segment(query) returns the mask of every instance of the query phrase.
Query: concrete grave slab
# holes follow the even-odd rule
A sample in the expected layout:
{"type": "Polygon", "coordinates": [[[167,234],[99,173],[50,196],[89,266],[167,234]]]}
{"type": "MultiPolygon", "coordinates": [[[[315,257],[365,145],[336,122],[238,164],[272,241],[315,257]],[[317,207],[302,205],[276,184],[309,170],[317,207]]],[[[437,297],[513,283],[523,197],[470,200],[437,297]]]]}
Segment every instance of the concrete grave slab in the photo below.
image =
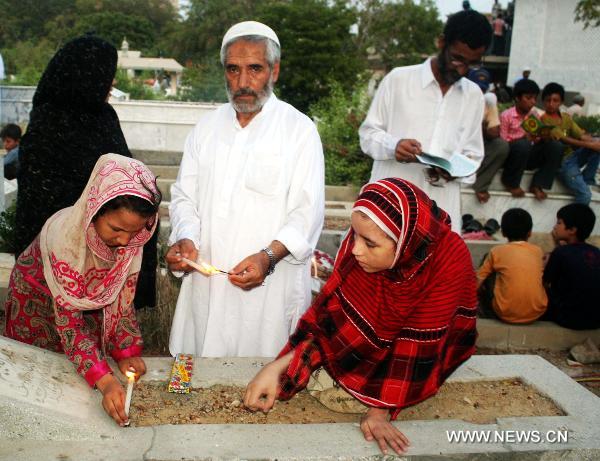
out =
{"type": "MultiPolygon", "coordinates": [[[[382,459],[376,445],[365,441],[356,423],[279,425],[167,425],[148,428],[118,428],[102,411],[99,394],[89,389],[64,356],[44,351],[0,337],[0,459],[20,460],[39,459],[80,460],[84,461],[106,459],[133,460],[270,459],[287,460],[296,459],[333,460],[382,459]]],[[[506,355],[502,356],[473,356],[450,377],[450,381],[464,382],[519,378],[550,398],[565,412],[566,416],[511,418],[499,418],[495,424],[475,424],[454,420],[408,421],[396,423],[411,441],[412,447],[402,459],[425,460],[459,459],[464,460],[571,460],[600,459],[600,399],[576,383],[554,366],[537,356],[506,355]],[[463,434],[479,434],[480,441],[449,442],[447,431],[470,431],[463,434]],[[545,439],[547,434],[561,435],[568,438],[557,443],[545,439]],[[518,437],[530,437],[529,442],[514,440],[518,437]],[[539,440],[533,440],[531,434],[538,434],[539,440]]],[[[246,358],[196,359],[193,381],[194,387],[208,387],[216,384],[245,385],[268,359],[246,358]]],[[[146,358],[148,373],[142,379],[146,381],[167,381],[172,363],[172,358],[146,358]]]]}

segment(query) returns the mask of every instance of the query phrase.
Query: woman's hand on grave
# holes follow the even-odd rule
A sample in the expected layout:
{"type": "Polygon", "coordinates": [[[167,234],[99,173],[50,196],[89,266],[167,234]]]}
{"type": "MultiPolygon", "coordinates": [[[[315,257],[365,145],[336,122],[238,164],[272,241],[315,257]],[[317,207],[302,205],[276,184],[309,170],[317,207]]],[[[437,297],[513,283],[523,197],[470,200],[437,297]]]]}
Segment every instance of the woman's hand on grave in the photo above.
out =
{"type": "Polygon", "coordinates": [[[388,455],[388,446],[392,448],[396,453],[401,454],[407,450],[410,444],[406,436],[395,427],[391,423],[388,419],[389,413],[387,409],[370,408],[365,415],[361,418],[360,427],[366,440],[369,441],[376,440],[379,446],[381,451],[384,455],[388,455]]]}
{"type": "Polygon", "coordinates": [[[192,261],[196,261],[198,257],[198,252],[192,240],[188,239],[182,239],[170,247],[165,256],[165,260],[168,264],[170,271],[179,271],[188,272],[194,270],[189,265],[182,261],[182,258],[186,258],[192,261]]]}
{"type": "Polygon", "coordinates": [[[107,414],[113,418],[119,426],[124,426],[128,419],[124,408],[125,396],[125,392],[121,384],[111,373],[107,373],[96,382],[96,387],[103,395],[102,405],[107,414]]]}
{"type": "Polygon", "coordinates": [[[279,379],[281,374],[285,372],[293,356],[293,351],[264,366],[248,385],[244,397],[244,405],[249,409],[253,411],[260,410],[266,413],[272,408],[279,391],[279,379]]]}
{"type": "Polygon", "coordinates": [[[140,376],[144,375],[146,372],[146,368],[145,363],[141,357],[128,357],[117,362],[119,369],[124,376],[127,371],[134,371],[136,380],[138,380],[140,376]]]}

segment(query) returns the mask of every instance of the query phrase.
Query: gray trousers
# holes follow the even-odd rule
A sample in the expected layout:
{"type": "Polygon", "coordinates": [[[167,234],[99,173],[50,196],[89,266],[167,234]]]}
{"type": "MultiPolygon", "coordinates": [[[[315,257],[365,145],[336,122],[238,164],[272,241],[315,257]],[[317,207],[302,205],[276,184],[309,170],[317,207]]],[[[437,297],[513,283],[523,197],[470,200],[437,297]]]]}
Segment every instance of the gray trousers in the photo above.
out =
{"type": "Polygon", "coordinates": [[[509,143],[499,137],[484,142],[484,158],[476,174],[476,180],[472,188],[477,192],[482,192],[487,191],[492,180],[497,171],[502,167],[509,153],[509,143]]]}

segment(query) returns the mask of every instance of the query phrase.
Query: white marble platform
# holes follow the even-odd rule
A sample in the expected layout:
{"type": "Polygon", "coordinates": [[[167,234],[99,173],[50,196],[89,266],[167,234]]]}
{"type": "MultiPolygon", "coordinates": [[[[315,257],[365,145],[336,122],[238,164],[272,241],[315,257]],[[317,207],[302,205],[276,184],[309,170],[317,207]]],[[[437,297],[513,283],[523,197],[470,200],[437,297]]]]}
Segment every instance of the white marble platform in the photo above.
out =
{"type": "MultiPolygon", "coordinates": [[[[48,352],[0,337],[0,459],[13,461],[38,460],[160,460],[164,461],[209,459],[346,460],[380,459],[380,453],[375,443],[365,441],[356,423],[264,425],[241,424],[173,425],[137,428],[118,428],[100,407],[100,395],[89,388],[63,355],[48,352]]],[[[474,356],[455,371],[448,381],[463,382],[519,378],[551,399],[565,412],[565,416],[508,418],[499,418],[492,424],[473,424],[458,420],[407,421],[395,423],[411,441],[411,446],[404,459],[423,460],[443,459],[478,460],[563,460],[600,459],[600,400],[539,356],[474,356]],[[557,444],[545,439],[538,443],[511,442],[493,443],[453,443],[448,440],[448,430],[490,431],[505,434],[509,431],[539,431],[541,435],[560,431],[568,436],[557,444]]],[[[193,386],[204,387],[217,383],[244,385],[268,359],[246,358],[196,359],[193,386]]],[[[148,373],[143,380],[167,380],[172,358],[147,358],[148,373]]]]}

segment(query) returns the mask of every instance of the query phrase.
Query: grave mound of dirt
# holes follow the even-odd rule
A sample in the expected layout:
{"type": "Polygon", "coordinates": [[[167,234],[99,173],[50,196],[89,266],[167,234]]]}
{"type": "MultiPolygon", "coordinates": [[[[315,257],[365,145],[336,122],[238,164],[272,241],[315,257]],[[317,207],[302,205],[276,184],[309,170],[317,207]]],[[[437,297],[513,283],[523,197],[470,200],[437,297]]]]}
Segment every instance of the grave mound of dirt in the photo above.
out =
{"type": "MultiPolygon", "coordinates": [[[[274,409],[267,414],[251,412],[243,407],[244,388],[239,387],[219,385],[204,389],[196,388],[189,394],[175,394],[167,392],[167,383],[158,382],[136,383],[131,406],[130,415],[132,426],[149,426],[165,424],[295,424],[357,422],[360,414],[337,413],[327,408],[305,390],[287,402],[276,402],[274,409]]],[[[399,420],[461,419],[472,423],[493,423],[497,417],[552,416],[565,414],[551,400],[537,392],[534,388],[516,380],[444,383],[437,395],[417,405],[407,408],[400,413],[399,420]]]]}

